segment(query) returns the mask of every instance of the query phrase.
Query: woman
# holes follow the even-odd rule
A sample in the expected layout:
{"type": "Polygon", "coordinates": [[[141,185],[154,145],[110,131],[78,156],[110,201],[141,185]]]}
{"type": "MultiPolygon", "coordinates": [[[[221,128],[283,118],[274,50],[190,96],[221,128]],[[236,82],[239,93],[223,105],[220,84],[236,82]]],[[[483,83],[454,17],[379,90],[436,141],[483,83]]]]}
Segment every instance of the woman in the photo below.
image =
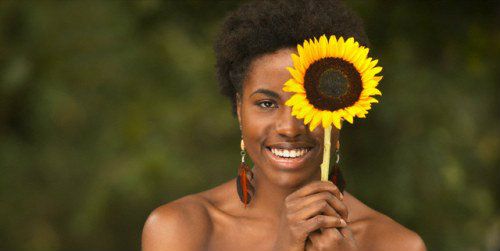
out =
{"type": "MultiPolygon", "coordinates": [[[[320,181],[320,166],[323,157],[324,131],[320,126],[310,131],[303,121],[292,116],[292,108],[284,104],[293,94],[283,91],[283,84],[292,77],[286,67],[294,67],[290,54],[297,53],[296,46],[306,40],[326,34],[353,38],[364,46],[368,41],[359,19],[338,1],[260,1],[249,3],[241,7],[227,18],[216,42],[217,70],[222,92],[232,100],[242,132],[242,145],[254,163],[253,170],[246,169],[243,162],[240,173],[246,170],[250,175],[240,175],[237,182],[233,180],[207,191],[187,196],[158,208],[150,215],[144,227],[142,247],[144,251],[171,250],[271,250],[295,251],[310,250],[425,250],[425,246],[418,235],[365,205],[350,194],[329,181],[320,181]],[[248,187],[250,191],[246,193],[242,187],[248,187]]],[[[333,127],[331,142],[338,142],[339,130],[333,127]]]]}

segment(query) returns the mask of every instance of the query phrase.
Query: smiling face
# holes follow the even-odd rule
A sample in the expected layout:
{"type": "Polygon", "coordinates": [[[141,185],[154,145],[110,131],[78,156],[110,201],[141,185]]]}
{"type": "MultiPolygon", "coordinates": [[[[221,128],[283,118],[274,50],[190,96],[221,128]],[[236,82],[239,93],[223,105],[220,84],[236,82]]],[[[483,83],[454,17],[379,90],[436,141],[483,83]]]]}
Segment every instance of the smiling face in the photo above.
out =
{"type": "MultiPolygon", "coordinates": [[[[284,83],[291,77],[286,67],[292,67],[293,63],[290,55],[296,52],[292,49],[286,48],[271,54],[264,55],[254,60],[250,66],[243,87],[242,93],[238,95],[237,107],[238,117],[242,130],[243,138],[247,152],[253,161],[261,179],[265,178],[272,183],[291,188],[300,186],[320,178],[320,165],[322,161],[323,143],[323,128],[318,127],[312,132],[303,124],[303,120],[299,120],[291,115],[291,108],[285,105],[291,94],[282,90],[284,83]]],[[[338,130],[334,128],[332,132],[332,142],[336,142],[338,135],[338,130]]]]}

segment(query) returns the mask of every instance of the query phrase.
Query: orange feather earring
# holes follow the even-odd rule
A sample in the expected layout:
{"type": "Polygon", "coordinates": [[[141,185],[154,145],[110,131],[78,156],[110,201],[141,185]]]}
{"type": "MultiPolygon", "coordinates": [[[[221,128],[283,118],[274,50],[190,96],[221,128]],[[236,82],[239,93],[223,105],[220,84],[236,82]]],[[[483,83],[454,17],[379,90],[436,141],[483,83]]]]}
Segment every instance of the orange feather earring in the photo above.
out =
{"type": "Polygon", "coordinates": [[[243,138],[241,141],[241,156],[242,158],[241,163],[238,169],[238,176],[236,180],[238,194],[240,199],[246,208],[250,202],[254,194],[255,190],[252,184],[253,180],[253,173],[247,164],[246,165],[245,159],[246,153],[243,138]]]}

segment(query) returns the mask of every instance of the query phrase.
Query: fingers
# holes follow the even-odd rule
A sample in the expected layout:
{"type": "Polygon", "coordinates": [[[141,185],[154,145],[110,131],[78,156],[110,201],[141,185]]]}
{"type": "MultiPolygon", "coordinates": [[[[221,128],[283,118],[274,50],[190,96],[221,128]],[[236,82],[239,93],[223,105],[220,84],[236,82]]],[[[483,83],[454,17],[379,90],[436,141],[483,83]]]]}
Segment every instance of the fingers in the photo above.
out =
{"type": "Polygon", "coordinates": [[[341,237],[343,236],[336,228],[347,227],[347,222],[348,211],[347,207],[343,202],[343,196],[338,188],[332,182],[315,181],[304,186],[288,196],[285,200],[285,214],[283,215],[284,229],[288,229],[289,235],[288,239],[294,240],[300,242],[304,245],[308,237],[312,232],[316,231],[321,235],[325,229],[330,229],[341,237]]]}
{"type": "Polygon", "coordinates": [[[324,229],[320,232],[314,232],[309,234],[306,244],[306,251],[325,250],[358,250],[357,242],[355,240],[352,232],[349,227],[344,227],[342,228],[332,228],[324,229]]]}
{"type": "Polygon", "coordinates": [[[328,228],[336,228],[345,227],[348,225],[347,224],[343,219],[336,217],[324,215],[317,215],[303,222],[303,227],[305,228],[306,232],[310,233],[319,229],[328,228]]]}
{"type": "Polygon", "coordinates": [[[325,214],[323,215],[338,217],[340,216],[337,213],[334,208],[332,208],[328,202],[324,200],[319,200],[309,204],[301,203],[302,207],[293,213],[294,216],[298,219],[306,220],[316,215],[325,214]]]}
{"type": "Polygon", "coordinates": [[[347,206],[330,192],[319,192],[321,193],[314,194],[307,196],[301,200],[296,199],[290,203],[290,211],[298,211],[306,205],[311,205],[308,209],[313,209],[316,207],[325,207],[327,208],[322,208],[322,212],[328,215],[333,216],[339,216],[343,218],[346,222],[348,218],[348,211],[347,206]],[[322,204],[326,201],[327,205],[322,204]]]}
{"type": "Polygon", "coordinates": [[[334,245],[341,242],[342,242],[344,238],[338,229],[332,228],[333,229],[328,229],[323,231],[320,233],[315,232],[310,234],[308,237],[309,250],[330,250],[332,246],[335,247],[339,245],[334,245]]]}
{"type": "Polygon", "coordinates": [[[354,235],[351,230],[350,228],[340,228],[339,231],[341,235],[342,233],[342,236],[346,239],[353,241],[354,241],[354,235]]]}
{"type": "MultiPolygon", "coordinates": [[[[306,220],[316,215],[322,214],[330,216],[338,216],[334,209],[327,202],[323,200],[324,201],[317,201],[311,204],[306,204],[306,206],[299,210],[295,212],[296,218],[306,220]]],[[[300,203],[303,205],[306,203],[300,203]]]]}
{"type": "Polygon", "coordinates": [[[340,200],[342,201],[343,200],[343,196],[338,187],[333,184],[332,182],[328,181],[315,181],[299,189],[293,193],[288,196],[286,200],[291,201],[297,198],[301,198],[309,195],[325,191],[328,191],[334,195],[340,200]]]}

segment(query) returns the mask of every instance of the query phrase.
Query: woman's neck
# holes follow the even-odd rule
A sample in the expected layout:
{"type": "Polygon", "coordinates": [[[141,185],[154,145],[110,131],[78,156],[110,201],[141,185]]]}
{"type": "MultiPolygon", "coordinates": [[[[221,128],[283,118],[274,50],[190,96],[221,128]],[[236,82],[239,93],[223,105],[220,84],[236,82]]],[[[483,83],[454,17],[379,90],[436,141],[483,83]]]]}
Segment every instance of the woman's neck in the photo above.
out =
{"type": "Polygon", "coordinates": [[[287,196],[297,190],[300,187],[288,187],[280,186],[268,180],[266,175],[263,175],[258,167],[253,168],[255,182],[254,183],[255,189],[255,193],[254,197],[251,202],[253,208],[255,213],[262,216],[267,218],[278,219],[282,213],[284,202],[287,196]]]}

